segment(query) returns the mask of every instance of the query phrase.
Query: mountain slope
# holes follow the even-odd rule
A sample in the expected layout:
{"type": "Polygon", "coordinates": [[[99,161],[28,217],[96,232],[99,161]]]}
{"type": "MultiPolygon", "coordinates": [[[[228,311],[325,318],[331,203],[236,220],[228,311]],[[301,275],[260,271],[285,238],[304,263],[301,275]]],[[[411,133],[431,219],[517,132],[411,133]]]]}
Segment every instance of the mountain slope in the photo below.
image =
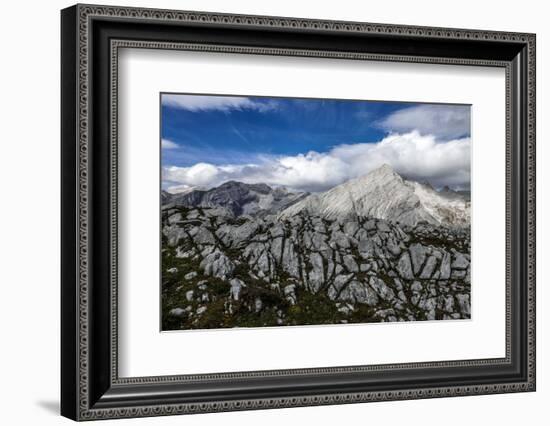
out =
{"type": "Polygon", "coordinates": [[[235,216],[248,215],[257,215],[274,214],[300,200],[307,196],[307,193],[292,193],[283,188],[278,188],[274,189],[267,185],[262,183],[256,184],[248,184],[240,182],[230,181],[209,190],[196,190],[183,194],[173,195],[170,200],[172,205],[187,207],[223,207],[232,212],[235,216]]]}
{"type": "Polygon", "coordinates": [[[278,216],[282,219],[287,219],[299,213],[304,212],[321,216],[330,219],[352,216],[372,217],[413,226],[422,222],[438,225],[457,227],[468,226],[470,215],[470,204],[462,197],[451,198],[442,196],[430,186],[405,180],[388,165],[384,165],[362,177],[350,180],[323,193],[310,195],[299,202],[283,210],[278,216]]]}
{"type": "Polygon", "coordinates": [[[161,190],[161,204],[163,205],[167,204],[171,202],[173,195],[164,190],[161,190]]]}

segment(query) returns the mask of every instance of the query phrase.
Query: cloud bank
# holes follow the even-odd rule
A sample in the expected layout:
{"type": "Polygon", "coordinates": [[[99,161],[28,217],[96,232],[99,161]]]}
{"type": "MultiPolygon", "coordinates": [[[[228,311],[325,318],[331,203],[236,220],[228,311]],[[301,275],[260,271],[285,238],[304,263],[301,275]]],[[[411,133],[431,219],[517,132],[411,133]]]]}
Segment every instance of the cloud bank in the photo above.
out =
{"type": "Polygon", "coordinates": [[[270,100],[264,101],[260,101],[245,97],[219,96],[186,95],[176,94],[163,94],[161,98],[162,105],[189,111],[193,112],[210,111],[214,111],[229,112],[233,110],[255,110],[261,112],[271,111],[277,109],[277,105],[276,101],[270,100]]]}
{"type": "Polygon", "coordinates": [[[404,133],[416,130],[423,134],[428,134],[433,135],[440,139],[447,140],[468,136],[470,135],[470,106],[466,105],[438,105],[432,104],[415,106],[399,110],[389,115],[378,123],[378,126],[390,132],[404,133]]]}
{"type": "Polygon", "coordinates": [[[352,178],[361,176],[384,164],[389,164],[400,174],[409,179],[429,182],[436,187],[448,186],[456,188],[468,188],[470,184],[470,138],[451,139],[446,141],[439,140],[433,135],[424,135],[416,130],[406,133],[389,135],[377,143],[361,143],[337,145],[327,152],[321,153],[313,151],[293,156],[260,156],[257,162],[246,164],[233,164],[217,165],[201,162],[189,167],[181,167],[171,166],[163,168],[163,187],[168,188],[178,185],[214,187],[229,180],[234,180],[249,183],[263,182],[275,186],[283,186],[296,190],[315,192],[325,191],[352,178]]]}

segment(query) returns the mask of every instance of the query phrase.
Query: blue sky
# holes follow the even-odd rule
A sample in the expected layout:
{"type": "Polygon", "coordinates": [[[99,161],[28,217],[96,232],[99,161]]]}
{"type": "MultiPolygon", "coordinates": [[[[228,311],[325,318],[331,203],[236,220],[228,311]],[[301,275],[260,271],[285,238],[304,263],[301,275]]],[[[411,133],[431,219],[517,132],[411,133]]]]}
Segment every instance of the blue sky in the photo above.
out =
{"type": "Polygon", "coordinates": [[[251,183],[261,181],[276,186],[286,186],[295,190],[322,191],[351,178],[364,174],[383,163],[389,163],[399,172],[409,177],[462,188],[469,185],[470,106],[453,105],[318,99],[168,94],[161,94],[161,125],[163,188],[175,190],[196,186],[205,187],[217,186],[227,180],[240,180],[251,183]]]}

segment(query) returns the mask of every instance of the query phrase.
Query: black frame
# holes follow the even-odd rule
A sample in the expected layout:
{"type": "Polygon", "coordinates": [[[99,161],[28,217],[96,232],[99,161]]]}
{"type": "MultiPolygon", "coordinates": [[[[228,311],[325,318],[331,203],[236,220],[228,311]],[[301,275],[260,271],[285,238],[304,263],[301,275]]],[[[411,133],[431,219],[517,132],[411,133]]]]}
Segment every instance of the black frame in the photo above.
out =
{"type": "Polygon", "coordinates": [[[535,391],[535,35],[528,34],[298,19],[80,5],[62,10],[61,16],[62,115],[61,119],[62,201],[61,370],[61,414],[75,420],[159,415],[450,396],[525,391],[535,391]],[[116,288],[116,120],[117,48],[140,47],[165,49],[227,50],[238,53],[332,57],[355,60],[360,59],[495,66],[507,68],[507,298],[508,302],[507,357],[500,359],[366,366],[329,367],[320,369],[286,370],[189,376],[118,378],[117,367],[116,288]]]}

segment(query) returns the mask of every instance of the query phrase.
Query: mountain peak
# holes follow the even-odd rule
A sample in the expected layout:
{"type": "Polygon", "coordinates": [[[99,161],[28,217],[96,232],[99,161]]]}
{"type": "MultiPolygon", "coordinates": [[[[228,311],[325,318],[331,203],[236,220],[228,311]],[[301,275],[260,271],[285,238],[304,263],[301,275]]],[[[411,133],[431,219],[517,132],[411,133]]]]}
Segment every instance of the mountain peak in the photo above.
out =
{"type": "Polygon", "coordinates": [[[373,179],[387,178],[385,179],[397,178],[402,181],[401,175],[394,170],[393,167],[386,163],[368,173],[365,177],[369,177],[369,179],[373,179]]]}
{"type": "Polygon", "coordinates": [[[354,179],[352,179],[343,184],[348,187],[352,187],[368,185],[383,186],[390,182],[394,184],[404,183],[402,177],[388,164],[383,164],[383,165],[373,170],[366,174],[354,179]]]}
{"type": "Polygon", "coordinates": [[[375,170],[387,172],[394,172],[392,166],[387,163],[385,163],[376,169],[375,170]]]}
{"type": "Polygon", "coordinates": [[[384,164],[368,173],[367,176],[369,175],[373,176],[378,175],[397,175],[397,174],[394,170],[389,164],[385,163],[384,164]]]}
{"type": "Polygon", "coordinates": [[[280,217],[288,218],[302,211],[332,219],[351,215],[383,219],[413,226],[421,222],[426,222],[438,225],[460,226],[469,223],[469,208],[464,202],[449,200],[440,195],[429,186],[405,180],[389,165],[385,164],[363,176],[348,181],[332,188],[324,193],[310,195],[303,200],[289,207],[280,213],[280,217]]]}

